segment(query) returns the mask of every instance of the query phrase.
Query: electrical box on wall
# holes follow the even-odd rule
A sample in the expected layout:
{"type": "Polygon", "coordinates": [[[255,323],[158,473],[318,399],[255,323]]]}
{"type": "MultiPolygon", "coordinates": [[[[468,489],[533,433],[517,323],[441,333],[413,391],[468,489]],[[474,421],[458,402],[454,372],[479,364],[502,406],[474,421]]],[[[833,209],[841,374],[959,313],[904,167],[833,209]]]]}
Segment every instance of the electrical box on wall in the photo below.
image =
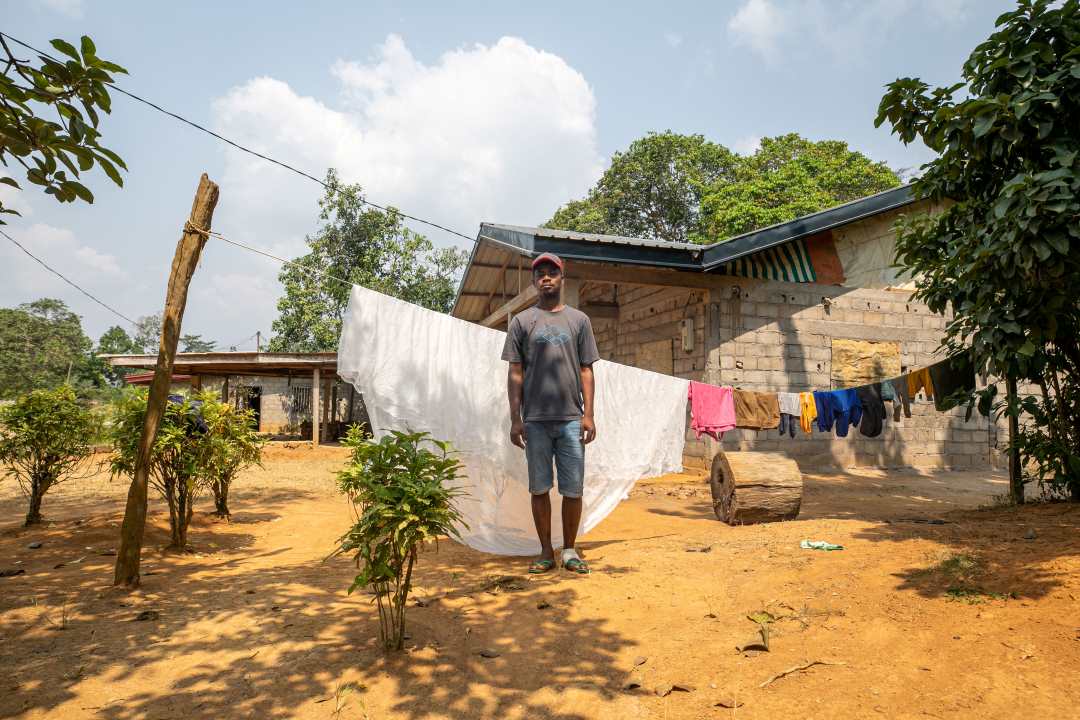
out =
{"type": "Polygon", "coordinates": [[[682,348],[684,352],[692,352],[694,349],[694,322],[693,318],[688,318],[681,321],[681,330],[682,348]]]}

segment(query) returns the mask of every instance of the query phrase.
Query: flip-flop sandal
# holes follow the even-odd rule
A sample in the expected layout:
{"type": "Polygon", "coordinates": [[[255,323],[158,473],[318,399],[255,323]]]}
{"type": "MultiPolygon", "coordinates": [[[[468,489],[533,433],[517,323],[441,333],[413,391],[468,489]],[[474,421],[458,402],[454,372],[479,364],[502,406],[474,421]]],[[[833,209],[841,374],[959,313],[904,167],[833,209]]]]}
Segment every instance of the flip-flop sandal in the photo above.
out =
{"type": "Polygon", "coordinates": [[[563,567],[568,571],[578,574],[590,574],[590,569],[587,563],[583,560],[577,557],[566,560],[563,564],[563,567]]]}
{"type": "Polygon", "coordinates": [[[535,561],[530,565],[528,570],[529,574],[541,574],[549,572],[555,568],[556,564],[554,559],[542,559],[535,561]]]}

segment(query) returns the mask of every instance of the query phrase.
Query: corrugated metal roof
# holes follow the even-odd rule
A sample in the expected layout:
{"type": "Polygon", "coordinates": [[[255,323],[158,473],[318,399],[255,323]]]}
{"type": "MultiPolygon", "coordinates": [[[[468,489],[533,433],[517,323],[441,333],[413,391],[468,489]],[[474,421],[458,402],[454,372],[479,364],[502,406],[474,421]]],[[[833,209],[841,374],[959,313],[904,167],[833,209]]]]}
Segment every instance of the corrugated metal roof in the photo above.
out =
{"type": "Polygon", "coordinates": [[[707,271],[715,266],[770,247],[879,214],[915,202],[909,184],[795,219],[746,233],[707,245],[669,242],[655,239],[584,233],[546,228],[488,223],[482,223],[477,239],[493,242],[526,256],[533,257],[543,252],[552,252],[572,258],[611,262],[622,262],[707,271]]]}
{"type": "Polygon", "coordinates": [[[656,239],[584,233],[546,228],[490,223],[482,223],[455,301],[453,315],[460,317],[484,316],[495,297],[508,291],[509,273],[498,270],[505,262],[509,271],[514,269],[513,258],[530,259],[544,252],[552,252],[566,259],[672,269],[688,272],[723,272],[727,263],[818,233],[916,202],[909,184],[796,219],[750,232],[708,245],[669,242],[656,239]]]}
{"type": "Polygon", "coordinates": [[[646,247],[673,248],[691,250],[702,250],[702,245],[690,243],[678,243],[646,238],[638,238],[623,236],[586,233],[556,229],[487,223],[483,223],[480,235],[484,235],[484,227],[490,231],[498,231],[528,235],[539,235],[546,238],[561,239],[587,242],[646,247]]]}

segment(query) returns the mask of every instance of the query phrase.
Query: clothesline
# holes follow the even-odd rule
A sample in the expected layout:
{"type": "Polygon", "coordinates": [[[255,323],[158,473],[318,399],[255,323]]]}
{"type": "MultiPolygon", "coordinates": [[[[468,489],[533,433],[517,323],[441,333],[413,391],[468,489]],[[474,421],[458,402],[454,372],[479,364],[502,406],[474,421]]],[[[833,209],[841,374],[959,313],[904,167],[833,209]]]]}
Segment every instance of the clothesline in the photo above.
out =
{"type": "Polygon", "coordinates": [[[691,426],[699,439],[704,433],[720,440],[731,429],[779,430],[780,434],[795,437],[797,426],[810,435],[815,425],[820,432],[835,432],[838,437],[847,437],[849,427],[857,425],[862,436],[877,437],[882,433],[887,416],[885,401],[893,404],[893,422],[900,422],[901,416],[911,418],[910,403],[922,392],[928,400],[933,400],[937,411],[944,412],[954,407],[952,398],[960,389],[970,394],[975,388],[974,368],[968,355],[961,354],[896,377],[855,387],[823,391],[785,392],[760,392],[691,381],[688,394],[691,410],[691,426]]]}

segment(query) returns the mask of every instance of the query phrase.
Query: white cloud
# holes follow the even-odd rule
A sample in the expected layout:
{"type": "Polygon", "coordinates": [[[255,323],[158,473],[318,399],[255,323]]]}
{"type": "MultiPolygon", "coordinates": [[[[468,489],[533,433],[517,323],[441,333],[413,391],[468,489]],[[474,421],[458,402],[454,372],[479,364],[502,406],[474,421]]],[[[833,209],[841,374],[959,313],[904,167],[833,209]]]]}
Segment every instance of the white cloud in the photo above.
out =
{"type": "Polygon", "coordinates": [[[866,53],[881,30],[905,15],[916,14],[923,18],[927,25],[954,25],[964,20],[973,0],[746,0],[728,21],[727,30],[736,44],[748,47],[768,62],[774,62],[784,55],[788,46],[791,50],[811,44],[827,52],[839,61],[849,61],[866,53]]]}
{"type": "Polygon", "coordinates": [[[732,144],[732,150],[738,154],[743,155],[753,155],[760,147],[761,137],[756,135],[750,135],[739,138],[732,144]]]}
{"type": "Polygon", "coordinates": [[[767,60],[775,59],[778,52],[778,40],[786,31],[787,17],[769,0],[747,0],[730,19],[728,23],[728,30],[737,44],[748,46],[767,60]]]}
{"type": "Polygon", "coordinates": [[[664,33],[664,41],[672,48],[678,48],[683,44],[684,38],[680,33],[668,31],[664,33]]]}
{"type": "MultiPolygon", "coordinates": [[[[390,204],[473,235],[482,220],[529,223],[545,221],[560,203],[582,194],[603,169],[596,146],[595,99],[584,77],[555,55],[535,49],[520,39],[507,37],[490,46],[475,45],[448,52],[429,66],[415,59],[400,36],[390,35],[369,62],[339,61],[331,69],[342,85],[336,104],[300,94],[280,80],[263,76],[234,89],[214,104],[215,126],[224,134],[317,174],[330,166],[338,168],[345,181],[362,183],[371,201],[390,204]]],[[[222,194],[224,218],[217,226],[227,233],[239,227],[260,232],[259,241],[298,251],[303,233],[313,229],[319,188],[238,151],[228,151],[222,194]]],[[[444,243],[438,232],[418,227],[444,243]]]]}
{"type": "Polygon", "coordinates": [[[82,19],[84,12],[83,0],[34,0],[38,7],[54,12],[70,19],[82,19]]]}
{"type": "MultiPolygon", "coordinates": [[[[29,217],[32,213],[31,207],[27,201],[25,191],[25,187],[28,183],[24,181],[19,185],[23,185],[23,189],[17,189],[5,184],[0,184],[0,205],[7,209],[17,211],[24,218],[29,217]]],[[[19,216],[9,215],[5,218],[6,222],[11,222],[19,216]]]]}
{"type": "MultiPolygon", "coordinates": [[[[327,167],[336,167],[344,181],[361,183],[370,201],[393,206],[474,236],[481,220],[525,224],[544,222],[561,203],[582,195],[601,173],[604,163],[596,147],[595,98],[584,77],[556,55],[535,49],[519,38],[504,37],[492,45],[472,45],[449,51],[428,65],[413,56],[402,37],[390,34],[368,61],[338,60],[329,71],[340,81],[340,92],[330,99],[304,95],[277,78],[257,77],[230,91],[213,104],[214,127],[224,135],[320,177],[327,167]]],[[[316,229],[319,186],[236,150],[228,150],[214,228],[231,238],[256,244],[286,258],[304,253],[304,236],[316,229]]],[[[277,266],[243,251],[218,251],[212,242],[205,256],[232,269],[195,282],[206,290],[202,296],[229,298],[216,308],[193,309],[193,321],[212,320],[216,327],[235,327],[238,335],[271,328],[278,293],[277,266]]],[[[440,244],[467,242],[416,223],[412,226],[440,244]]]]}
{"type": "MultiPolygon", "coordinates": [[[[7,225],[3,229],[30,252],[89,292],[102,298],[105,302],[116,301],[124,296],[122,289],[128,277],[127,273],[120,267],[115,256],[100,252],[80,242],[71,230],[42,223],[35,223],[26,227],[7,225]]],[[[0,307],[11,307],[43,297],[61,297],[71,308],[88,309],[95,318],[101,317],[111,325],[119,319],[89,302],[84,296],[5,239],[0,239],[0,267],[5,268],[5,281],[0,284],[0,307]]],[[[124,307],[118,307],[119,312],[125,312],[124,307]]]]}

